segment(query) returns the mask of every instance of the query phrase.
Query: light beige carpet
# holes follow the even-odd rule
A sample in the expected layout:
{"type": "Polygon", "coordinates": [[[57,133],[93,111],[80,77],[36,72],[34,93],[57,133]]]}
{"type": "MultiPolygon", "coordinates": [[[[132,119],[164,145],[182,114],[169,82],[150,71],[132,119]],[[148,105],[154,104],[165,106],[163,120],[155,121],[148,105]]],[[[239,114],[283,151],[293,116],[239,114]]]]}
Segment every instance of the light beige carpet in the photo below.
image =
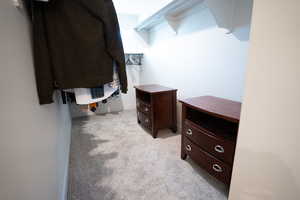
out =
{"type": "Polygon", "coordinates": [[[153,139],[151,135],[141,128],[137,123],[135,111],[125,111],[120,113],[95,116],[87,118],[75,119],[73,123],[69,178],[69,199],[74,200],[226,200],[228,191],[225,186],[214,179],[198,167],[190,160],[184,161],[180,159],[180,134],[175,135],[168,130],[160,131],[157,139],[153,139]]]}

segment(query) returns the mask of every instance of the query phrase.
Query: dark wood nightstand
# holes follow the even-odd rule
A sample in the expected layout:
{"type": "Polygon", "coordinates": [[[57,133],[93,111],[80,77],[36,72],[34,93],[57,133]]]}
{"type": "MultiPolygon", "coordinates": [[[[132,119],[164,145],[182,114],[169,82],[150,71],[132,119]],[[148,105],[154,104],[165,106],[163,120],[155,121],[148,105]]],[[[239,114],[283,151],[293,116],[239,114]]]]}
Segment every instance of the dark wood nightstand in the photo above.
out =
{"type": "Polygon", "coordinates": [[[177,113],[176,109],[177,97],[177,90],[159,85],[153,85],[147,85],[135,86],[136,91],[136,95],[137,115],[138,123],[140,124],[145,128],[151,131],[153,138],[157,138],[158,130],[161,129],[170,128],[174,133],[177,132],[177,113]]]}
{"type": "Polygon", "coordinates": [[[234,157],[240,117],[241,103],[211,96],[200,97],[192,98],[180,101],[182,104],[182,135],[181,158],[184,159],[188,156],[203,168],[210,174],[219,180],[228,185],[230,184],[234,157]]]}

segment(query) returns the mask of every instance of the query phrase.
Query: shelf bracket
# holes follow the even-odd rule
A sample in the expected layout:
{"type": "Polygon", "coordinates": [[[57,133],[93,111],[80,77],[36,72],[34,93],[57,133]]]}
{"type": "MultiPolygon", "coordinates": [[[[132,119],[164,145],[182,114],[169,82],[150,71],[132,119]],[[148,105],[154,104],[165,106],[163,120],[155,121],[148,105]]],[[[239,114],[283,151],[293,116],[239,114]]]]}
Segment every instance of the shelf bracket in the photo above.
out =
{"type": "Polygon", "coordinates": [[[142,31],[135,29],[136,34],[142,39],[143,42],[144,40],[144,44],[148,46],[150,44],[150,40],[149,36],[150,38],[149,31],[147,30],[142,30],[142,31]]]}
{"type": "Polygon", "coordinates": [[[218,26],[227,30],[226,34],[230,34],[234,31],[235,27],[236,7],[236,0],[221,0],[223,1],[215,0],[207,0],[206,3],[207,7],[209,8],[215,19],[218,26]]]}
{"type": "Polygon", "coordinates": [[[176,35],[178,34],[178,30],[180,26],[180,24],[179,20],[173,17],[167,16],[164,17],[167,23],[172,30],[176,35]]]}

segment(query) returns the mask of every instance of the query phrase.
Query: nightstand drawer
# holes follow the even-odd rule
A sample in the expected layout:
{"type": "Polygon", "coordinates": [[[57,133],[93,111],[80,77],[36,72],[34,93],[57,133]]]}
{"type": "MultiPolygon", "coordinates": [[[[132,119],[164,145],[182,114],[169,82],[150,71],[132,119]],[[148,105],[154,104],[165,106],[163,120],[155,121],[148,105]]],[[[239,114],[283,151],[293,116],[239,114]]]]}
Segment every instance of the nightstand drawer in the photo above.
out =
{"type": "Polygon", "coordinates": [[[219,180],[227,184],[229,184],[231,179],[231,173],[232,171],[231,166],[219,160],[208,153],[189,140],[187,137],[183,137],[183,147],[187,155],[191,157],[191,159],[204,168],[210,174],[215,177],[219,180]]]}
{"type": "Polygon", "coordinates": [[[186,120],[184,124],[183,132],[184,136],[186,136],[187,137],[201,148],[214,156],[219,159],[232,165],[234,156],[235,150],[235,143],[232,141],[216,137],[206,132],[193,123],[188,120],[186,120]]]}
{"type": "Polygon", "coordinates": [[[137,114],[138,120],[142,125],[143,126],[146,128],[150,129],[151,131],[152,127],[152,122],[151,117],[149,117],[141,112],[139,111],[137,111],[137,114]]]}
{"type": "Polygon", "coordinates": [[[152,108],[151,110],[151,105],[142,101],[138,99],[137,99],[136,103],[137,105],[137,109],[141,112],[142,112],[147,115],[150,115],[152,108]]]}

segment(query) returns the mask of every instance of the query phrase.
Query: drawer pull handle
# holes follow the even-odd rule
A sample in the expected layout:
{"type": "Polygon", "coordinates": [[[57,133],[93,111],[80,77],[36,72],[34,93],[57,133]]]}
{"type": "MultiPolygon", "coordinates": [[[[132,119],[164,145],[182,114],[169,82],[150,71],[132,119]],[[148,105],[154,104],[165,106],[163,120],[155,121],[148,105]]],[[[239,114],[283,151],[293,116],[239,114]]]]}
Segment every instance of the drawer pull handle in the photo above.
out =
{"type": "Polygon", "coordinates": [[[224,153],[225,152],[224,148],[220,145],[216,145],[214,149],[216,152],[220,153],[224,153]]]}
{"type": "Polygon", "coordinates": [[[147,108],[145,108],[145,112],[148,112],[150,110],[147,108]]]}
{"type": "Polygon", "coordinates": [[[217,164],[214,164],[212,168],[213,168],[213,170],[219,173],[223,172],[223,171],[222,167],[217,164]]]}
{"type": "Polygon", "coordinates": [[[192,150],[191,146],[189,145],[187,145],[186,148],[187,151],[191,152],[192,150]]]}
{"type": "Polygon", "coordinates": [[[149,123],[149,119],[147,119],[146,118],[145,123],[149,123]]]}
{"type": "Polygon", "coordinates": [[[188,129],[186,133],[188,135],[192,135],[193,133],[191,129],[188,129]]]}

